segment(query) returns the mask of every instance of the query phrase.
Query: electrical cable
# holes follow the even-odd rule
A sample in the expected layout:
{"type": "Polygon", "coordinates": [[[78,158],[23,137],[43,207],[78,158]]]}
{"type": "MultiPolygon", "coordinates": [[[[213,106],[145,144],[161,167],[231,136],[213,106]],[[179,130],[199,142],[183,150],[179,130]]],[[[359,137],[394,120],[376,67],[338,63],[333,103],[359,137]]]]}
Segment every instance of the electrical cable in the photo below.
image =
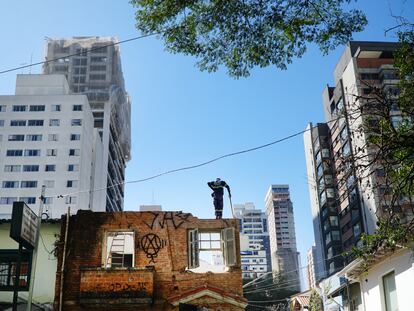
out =
{"type": "Polygon", "coordinates": [[[248,302],[258,303],[262,303],[275,302],[286,302],[287,299],[280,299],[278,300],[274,300],[260,301],[261,300],[257,301],[255,301],[253,300],[248,302]]]}
{"type": "MultiPolygon", "coordinates": [[[[302,283],[299,281],[295,281],[289,285],[279,286],[279,284],[275,284],[269,285],[269,287],[260,288],[248,291],[243,291],[243,294],[247,294],[257,292],[264,291],[277,290],[289,288],[300,285],[302,283]]],[[[289,283],[291,282],[286,282],[289,283]]]]}
{"type": "MultiPolygon", "coordinates": [[[[247,289],[249,290],[244,291],[244,293],[248,293],[265,290],[270,290],[273,288],[277,289],[283,287],[279,287],[280,285],[284,285],[285,287],[284,288],[286,288],[297,285],[298,281],[292,280],[288,281],[286,281],[278,283],[275,283],[252,289],[247,289]],[[293,281],[292,285],[289,286],[285,286],[285,285],[289,283],[293,281]]],[[[325,276],[325,273],[330,272],[327,270],[326,270],[319,272],[315,277],[325,276]]]]}
{"type": "MultiPolygon", "coordinates": [[[[235,152],[226,154],[212,159],[198,164],[193,165],[170,170],[151,176],[146,178],[135,180],[130,181],[126,181],[115,183],[110,186],[94,189],[84,190],[63,194],[52,196],[58,198],[62,198],[76,194],[85,193],[89,192],[89,193],[106,190],[120,185],[139,183],[158,178],[162,176],[174,173],[181,171],[189,170],[201,167],[207,165],[225,158],[231,157],[242,154],[247,153],[268,147],[277,144],[295,137],[305,133],[317,127],[316,125],[312,127],[308,128],[274,141],[265,144],[235,152]]],[[[333,122],[335,122],[344,116],[339,116],[339,117],[329,120],[331,121],[324,122],[327,124],[333,122]]]]}
{"type": "Polygon", "coordinates": [[[226,154],[212,159],[198,164],[184,167],[167,171],[145,178],[137,180],[122,182],[113,184],[112,186],[100,188],[92,190],[88,190],[78,191],[70,193],[58,195],[55,197],[61,198],[75,194],[90,192],[100,191],[108,189],[119,185],[126,184],[130,184],[143,182],[157,178],[162,176],[181,171],[189,170],[204,166],[220,160],[225,158],[234,156],[254,151],[271,146],[272,145],[279,143],[292,138],[309,131],[309,128],[282,138],[262,145],[247,149],[231,153],[226,154]]]}
{"type": "Polygon", "coordinates": [[[0,74],[2,74],[19,70],[31,67],[49,63],[54,62],[59,60],[82,55],[108,47],[117,45],[129,42],[148,37],[159,34],[161,33],[149,33],[151,34],[146,34],[119,41],[89,49],[85,52],[84,51],[76,53],[66,55],[61,57],[55,58],[49,60],[41,61],[35,63],[12,68],[0,71],[0,74]]]}
{"type": "MultiPolygon", "coordinates": [[[[308,267],[310,265],[306,265],[296,269],[288,271],[284,271],[278,272],[277,271],[278,275],[282,275],[300,271],[308,267]]],[[[332,257],[328,259],[324,259],[317,261],[313,262],[316,263],[320,263],[326,261],[334,259],[332,258],[343,257],[342,253],[337,255],[333,256],[332,257]]],[[[250,283],[252,284],[246,283],[248,284],[243,285],[243,288],[246,288],[247,286],[251,286],[259,284],[268,280],[265,279],[256,283],[250,283]]],[[[267,275],[268,275],[274,272],[272,271],[271,271],[266,274],[267,275]]],[[[322,272],[327,272],[326,270],[322,272]]],[[[266,275],[262,275],[262,277],[264,276],[266,275]]]]}
{"type": "Polygon", "coordinates": [[[45,250],[48,254],[52,254],[53,252],[53,250],[51,251],[48,250],[45,244],[42,234],[39,232],[39,235],[42,243],[45,250]]]}

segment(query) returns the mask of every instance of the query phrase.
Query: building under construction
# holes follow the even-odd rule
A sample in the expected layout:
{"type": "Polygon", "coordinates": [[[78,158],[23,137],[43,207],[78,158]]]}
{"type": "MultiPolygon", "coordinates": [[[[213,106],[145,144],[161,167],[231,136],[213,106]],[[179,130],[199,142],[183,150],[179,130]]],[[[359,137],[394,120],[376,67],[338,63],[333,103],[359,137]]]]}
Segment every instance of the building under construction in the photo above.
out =
{"type": "Polygon", "coordinates": [[[111,37],[74,37],[70,39],[60,39],[48,40],[45,53],[46,62],[43,68],[43,74],[64,74],[68,81],[71,92],[87,95],[94,118],[94,127],[98,129],[103,145],[102,149],[95,152],[102,152],[102,161],[95,163],[98,172],[107,172],[107,178],[94,178],[95,182],[91,189],[107,188],[106,192],[98,191],[90,194],[100,198],[93,198],[100,206],[105,205],[107,211],[119,211],[123,210],[125,171],[126,164],[130,159],[131,136],[130,131],[131,101],[125,89],[120,57],[120,49],[117,44],[118,39],[111,37]]]}

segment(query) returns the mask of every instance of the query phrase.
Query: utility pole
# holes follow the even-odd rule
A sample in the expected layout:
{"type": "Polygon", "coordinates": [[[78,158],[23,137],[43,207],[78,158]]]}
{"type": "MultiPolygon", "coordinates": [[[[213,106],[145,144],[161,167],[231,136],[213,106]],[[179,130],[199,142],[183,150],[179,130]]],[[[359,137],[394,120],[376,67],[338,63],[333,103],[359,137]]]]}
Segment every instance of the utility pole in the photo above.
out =
{"type": "Polygon", "coordinates": [[[18,258],[16,266],[15,276],[14,283],[13,302],[12,310],[15,311],[17,311],[18,299],[18,292],[20,284],[20,280],[21,264],[22,249],[22,245],[23,244],[19,243],[18,256],[18,258]]]}
{"type": "Polygon", "coordinates": [[[39,206],[39,210],[37,218],[38,225],[38,229],[36,234],[35,243],[35,247],[33,251],[32,260],[32,264],[29,289],[27,304],[27,311],[31,311],[32,309],[33,292],[34,288],[35,276],[37,260],[39,242],[39,238],[41,226],[41,220],[43,211],[43,207],[45,198],[45,185],[42,185],[40,200],[39,206]]]}

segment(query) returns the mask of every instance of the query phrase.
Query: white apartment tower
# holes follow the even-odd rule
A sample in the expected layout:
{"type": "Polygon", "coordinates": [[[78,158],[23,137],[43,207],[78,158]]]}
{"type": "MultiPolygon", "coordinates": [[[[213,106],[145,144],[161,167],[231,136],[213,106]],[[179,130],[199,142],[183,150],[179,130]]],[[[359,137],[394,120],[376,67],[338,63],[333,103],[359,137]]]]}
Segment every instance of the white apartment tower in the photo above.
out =
{"type": "Polygon", "coordinates": [[[289,186],[281,184],[273,184],[269,189],[265,198],[266,212],[268,221],[271,255],[272,269],[276,274],[282,277],[285,281],[289,281],[293,288],[300,289],[299,253],[297,252],[294,220],[293,207],[290,197],[289,186]]]}
{"type": "Polygon", "coordinates": [[[240,245],[241,255],[241,261],[242,275],[243,279],[253,279],[262,275],[271,270],[270,247],[267,220],[266,214],[261,211],[256,209],[253,203],[247,203],[243,204],[234,204],[234,210],[235,216],[239,219],[240,227],[240,237],[241,241],[240,245]]]}
{"type": "Polygon", "coordinates": [[[52,74],[57,73],[66,75],[71,93],[85,94],[88,98],[94,121],[94,127],[98,129],[103,146],[102,153],[102,171],[107,176],[103,180],[103,186],[107,189],[103,204],[107,211],[119,211],[123,210],[125,171],[126,164],[130,159],[130,124],[131,104],[130,99],[125,89],[120,57],[120,50],[115,37],[75,37],[70,39],[64,39],[48,40],[46,47],[46,62],[43,68],[44,74],[52,74]]]}
{"type": "Polygon", "coordinates": [[[63,75],[17,75],[15,95],[0,95],[0,213],[2,218],[10,218],[13,201],[24,201],[36,211],[41,191],[42,184],[46,186],[45,195],[44,218],[60,218],[70,205],[72,214],[81,209],[105,210],[100,204],[102,192],[90,193],[86,190],[102,187],[100,183],[102,179],[101,172],[98,168],[102,161],[101,156],[102,145],[98,131],[94,129],[92,113],[86,95],[70,95],[68,83],[63,75]]]}

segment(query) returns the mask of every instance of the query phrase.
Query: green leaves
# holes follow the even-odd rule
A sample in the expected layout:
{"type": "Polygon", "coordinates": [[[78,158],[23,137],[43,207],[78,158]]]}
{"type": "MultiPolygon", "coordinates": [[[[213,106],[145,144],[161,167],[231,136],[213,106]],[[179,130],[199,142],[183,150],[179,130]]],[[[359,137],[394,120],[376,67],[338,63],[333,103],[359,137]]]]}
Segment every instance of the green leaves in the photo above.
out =
{"type": "Polygon", "coordinates": [[[174,53],[182,53],[196,57],[198,66],[201,70],[216,71],[221,66],[225,66],[232,77],[247,77],[253,67],[266,67],[272,65],[285,70],[295,57],[301,57],[306,51],[307,44],[316,43],[324,53],[345,43],[352,38],[352,33],[361,31],[367,23],[365,16],[361,11],[355,10],[345,11],[342,7],[346,0],[306,0],[300,1],[291,0],[130,0],[136,8],[136,27],[144,33],[159,33],[163,39],[167,50],[174,53]]]}
{"type": "Polygon", "coordinates": [[[318,311],[323,310],[323,304],[321,296],[318,293],[315,289],[311,289],[311,292],[309,304],[309,310],[312,311],[318,311]]]}

